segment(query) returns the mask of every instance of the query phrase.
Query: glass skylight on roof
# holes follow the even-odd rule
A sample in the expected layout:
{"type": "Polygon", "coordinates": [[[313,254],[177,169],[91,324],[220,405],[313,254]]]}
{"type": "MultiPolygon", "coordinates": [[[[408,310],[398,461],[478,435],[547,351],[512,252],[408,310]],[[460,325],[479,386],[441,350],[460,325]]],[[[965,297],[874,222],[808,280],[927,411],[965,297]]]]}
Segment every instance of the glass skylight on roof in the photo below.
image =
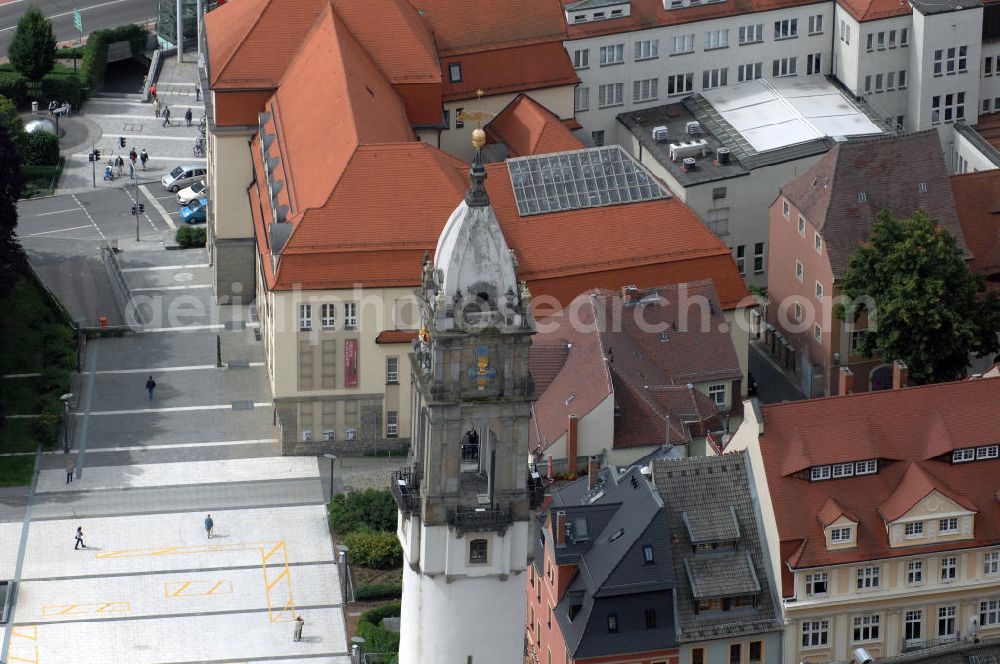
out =
{"type": "Polygon", "coordinates": [[[578,209],[607,206],[668,198],[668,194],[647,171],[618,146],[607,146],[570,152],[522,157],[506,160],[519,214],[523,216],[578,209]]]}

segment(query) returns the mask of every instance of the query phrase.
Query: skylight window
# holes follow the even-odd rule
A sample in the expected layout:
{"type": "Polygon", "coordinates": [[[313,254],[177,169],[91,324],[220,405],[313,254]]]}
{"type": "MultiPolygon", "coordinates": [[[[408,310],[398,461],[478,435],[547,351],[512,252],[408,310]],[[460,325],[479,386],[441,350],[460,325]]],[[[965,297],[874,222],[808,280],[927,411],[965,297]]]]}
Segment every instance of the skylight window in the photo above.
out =
{"type": "Polygon", "coordinates": [[[462,82],[462,77],[461,64],[457,62],[449,64],[449,78],[450,82],[462,82]]]}

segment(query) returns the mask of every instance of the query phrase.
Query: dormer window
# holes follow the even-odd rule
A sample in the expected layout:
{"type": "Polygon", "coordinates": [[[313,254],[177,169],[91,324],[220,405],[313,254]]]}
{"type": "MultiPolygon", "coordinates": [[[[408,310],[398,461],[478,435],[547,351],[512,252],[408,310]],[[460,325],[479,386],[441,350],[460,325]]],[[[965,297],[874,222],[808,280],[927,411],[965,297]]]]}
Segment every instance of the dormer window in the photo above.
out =
{"type": "Polygon", "coordinates": [[[818,466],[811,469],[811,481],[818,481],[830,479],[831,475],[831,466],[818,466]]]}
{"type": "Polygon", "coordinates": [[[853,528],[849,527],[839,527],[831,529],[830,536],[831,542],[836,543],[841,543],[850,542],[853,538],[852,534],[853,528]]]}
{"type": "Polygon", "coordinates": [[[848,462],[829,465],[815,466],[810,469],[810,481],[819,481],[831,479],[837,479],[859,475],[874,474],[878,472],[878,461],[874,459],[855,462],[848,462]]]}
{"type": "Polygon", "coordinates": [[[449,78],[450,82],[462,82],[462,77],[461,64],[457,62],[449,64],[449,78]]]}
{"type": "Polygon", "coordinates": [[[619,631],[618,627],[617,614],[613,613],[609,613],[607,616],[607,629],[608,633],[616,633],[619,631]]]}
{"type": "Polygon", "coordinates": [[[843,463],[841,464],[834,464],[832,467],[832,476],[835,478],[854,476],[854,463],[843,463]]]}
{"type": "Polygon", "coordinates": [[[806,575],[806,592],[807,596],[818,595],[822,595],[828,593],[828,574],[825,572],[817,572],[806,575]]]}
{"type": "Polygon", "coordinates": [[[653,547],[650,545],[643,545],[643,558],[645,564],[651,564],[655,562],[654,555],[653,547]]]}
{"type": "Polygon", "coordinates": [[[924,522],[912,522],[905,524],[905,537],[910,538],[923,537],[924,533],[924,522]]]}
{"type": "Polygon", "coordinates": [[[955,450],[952,454],[952,463],[960,463],[974,461],[976,457],[975,448],[967,448],[965,449],[955,450]]]}
{"type": "Polygon", "coordinates": [[[948,518],[939,519],[938,530],[938,534],[941,535],[957,534],[959,530],[959,522],[957,517],[950,517],[948,518]]]}
{"type": "Polygon", "coordinates": [[[959,449],[952,452],[952,463],[962,463],[980,460],[987,460],[1000,458],[1000,444],[989,445],[959,449]]]}

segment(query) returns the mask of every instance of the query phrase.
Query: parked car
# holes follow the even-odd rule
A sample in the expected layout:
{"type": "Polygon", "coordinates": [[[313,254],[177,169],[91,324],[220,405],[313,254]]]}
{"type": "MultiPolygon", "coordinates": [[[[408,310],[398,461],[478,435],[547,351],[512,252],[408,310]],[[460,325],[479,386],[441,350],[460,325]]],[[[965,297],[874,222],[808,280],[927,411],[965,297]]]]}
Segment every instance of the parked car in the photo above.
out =
{"type": "Polygon", "coordinates": [[[181,190],[178,194],[177,199],[178,203],[183,206],[187,205],[196,199],[206,197],[208,193],[206,182],[203,180],[193,184],[185,189],[181,190]]]}
{"type": "Polygon", "coordinates": [[[179,166],[163,177],[161,182],[164,189],[168,191],[176,193],[181,189],[188,187],[196,182],[205,178],[207,171],[205,164],[190,164],[192,165],[179,166]]]}
{"type": "Polygon", "coordinates": [[[180,210],[180,214],[181,220],[186,224],[202,223],[206,221],[206,213],[208,202],[208,198],[200,198],[193,201],[180,210]]]}

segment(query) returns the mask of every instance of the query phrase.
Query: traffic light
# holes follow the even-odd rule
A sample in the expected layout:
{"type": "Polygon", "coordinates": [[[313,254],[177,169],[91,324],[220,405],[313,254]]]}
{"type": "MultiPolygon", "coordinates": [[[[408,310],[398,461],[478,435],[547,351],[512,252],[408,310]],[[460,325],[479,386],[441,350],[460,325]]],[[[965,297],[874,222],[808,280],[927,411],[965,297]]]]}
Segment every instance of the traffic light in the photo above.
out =
{"type": "Polygon", "coordinates": [[[138,215],[137,214],[137,210],[135,205],[134,204],[131,208],[131,214],[134,216],[138,215]]]}
{"type": "Polygon", "coordinates": [[[100,160],[101,156],[101,151],[98,149],[94,149],[94,159],[95,161],[100,160]]]}
{"type": "Polygon", "coordinates": [[[91,162],[95,161],[95,157],[93,152],[89,153],[88,154],[88,161],[91,162]]]}
{"type": "Polygon", "coordinates": [[[140,214],[144,214],[144,205],[143,203],[139,203],[138,205],[139,211],[140,214]]]}
{"type": "Polygon", "coordinates": [[[124,136],[120,136],[119,139],[119,144],[121,148],[125,148],[126,146],[126,140],[124,136]]]}

